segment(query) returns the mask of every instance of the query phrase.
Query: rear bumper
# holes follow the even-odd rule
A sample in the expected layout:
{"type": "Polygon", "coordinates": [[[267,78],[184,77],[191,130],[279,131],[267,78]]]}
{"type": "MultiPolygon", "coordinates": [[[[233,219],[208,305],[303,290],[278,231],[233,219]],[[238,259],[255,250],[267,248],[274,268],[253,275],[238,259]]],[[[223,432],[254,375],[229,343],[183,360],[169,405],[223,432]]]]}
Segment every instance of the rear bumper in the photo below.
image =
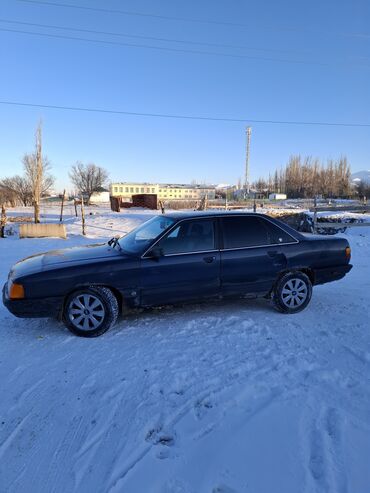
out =
{"type": "Polygon", "coordinates": [[[8,294],[7,283],[3,286],[2,297],[4,306],[14,315],[21,318],[57,317],[61,311],[62,305],[62,298],[57,298],[29,299],[17,299],[13,300],[9,299],[8,294]]]}
{"type": "Polygon", "coordinates": [[[315,279],[314,284],[316,285],[334,281],[341,279],[352,269],[351,263],[346,265],[336,266],[332,267],[317,269],[314,270],[315,275],[315,279]]]}

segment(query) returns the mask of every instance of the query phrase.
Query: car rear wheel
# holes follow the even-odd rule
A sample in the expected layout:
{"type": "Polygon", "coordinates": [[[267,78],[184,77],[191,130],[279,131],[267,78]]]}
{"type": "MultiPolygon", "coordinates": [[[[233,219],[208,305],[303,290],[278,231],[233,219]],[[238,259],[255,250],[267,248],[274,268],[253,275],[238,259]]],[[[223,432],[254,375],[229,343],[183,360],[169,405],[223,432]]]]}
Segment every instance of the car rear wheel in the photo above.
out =
{"type": "Polygon", "coordinates": [[[119,311],[117,299],[109,288],[101,287],[87,287],[74,292],[67,299],[65,304],[63,316],[65,324],[70,331],[77,336],[86,337],[96,337],[101,335],[111,328],[115,323],[117,319],[119,311]]]}
{"type": "Polygon", "coordinates": [[[276,309],[281,312],[286,313],[296,313],[303,310],[309,304],[312,294],[312,284],[308,276],[302,272],[291,272],[282,276],[277,282],[273,291],[273,302],[276,309]]]}

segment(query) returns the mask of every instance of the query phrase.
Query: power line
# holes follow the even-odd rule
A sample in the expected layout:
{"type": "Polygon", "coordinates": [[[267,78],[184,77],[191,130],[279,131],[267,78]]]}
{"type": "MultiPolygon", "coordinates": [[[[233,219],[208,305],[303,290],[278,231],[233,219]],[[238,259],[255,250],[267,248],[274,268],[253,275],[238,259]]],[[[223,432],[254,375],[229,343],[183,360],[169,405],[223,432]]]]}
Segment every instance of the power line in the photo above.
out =
{"type": "Polygon", "coordinates": [[[192,115],[170,114],[139,112],[93,108],[41,104],[2,100],[0,104],[14,106],[61,110],[108,114],[161,118],[189,120],[208,121],[238,123],[250,123],[267,124],[290,125],[316,126],[343,127],[351,127],[368,128],[370,127],[370,123],[329,122],[311,121],[276,120],[269,120],[242,118],[234,118],[212,117],[192,115]]]}
{"type": "MultiPolygon", "coordinates": [[[[116,41],[104,40],[55,34],[4,28],[0,27],[0,31],[35,36],[59,39],[64,39],[74,41],[80,41],[89,43],[128,47],[163,51],[169,52],[201,55],[216,56],[240,59],[246,59],[258,61],[282,63],[329,67],[346,67],[350,66],[362,68],[370,68],[368,64],[357,63],[341,61],[335,62],[322,62],[314,60],[305,60],[278,58],[244,54],[216,52],[212,51],[197,50],[159,46],[145,44],[129,43],[116,41]]],[[[7,22],[9,21],[4,21],[0,19],[0,22],[7,22]]]]}
{"type": "Polygon", "coordinates": [[[158,14],[140,12],[117,9],[110,9],[98,7],[93,7],[48,1],[40,0],[17,0],[25,3],[36,4],[48,6],[57,7],[76,9],[105,13],[122,14],[122,15],[143,17],[160,19],[174,21],[220,25],[227,26],[249,28],[248,24],[213,20],[204,19],[186,18],[174,16],[169,16],[158,14]]]}
{"type": "Polygon", "coordinates": [[[201,45],[222,48],[230,48],[251,50],[258,51],[278,53],[298,53],[292,50],[284,50],[270,49],[250,47],[243,45],[225,44],[200,41],[183,40],[171,38],[136,35],[124,33],[77,28],[66,26],[62,26],[46,24],[35,23],[5,19],[0,19],[0,22],[19,25],[51,29],[55,29],[67,31],[72,31],[93,34],[105,35],[150,40],[164,42],[170,42],[194,45],[201,45]]]}
{"type": "Polygon", "coordinates": [[[116,41],[102,40],[72,36],[27,31],[3,28],[0,28],[0,31],[7,32],[58,39],[63,39],[110,45],[149,49],[156,50],[179,53],[185,53],[201,55],[209,55],[233,58],[244,59],[283,63],[304,64],[313,65],[328,66],[332,64],[322,62],[299,60],[292,60],[286,59],[239,54],[224,53],[198,50],[183,49],[179,48],[163,47],[144,44],[128,43],[120,42],[116,41]]]}
{"type": "MultiPolygon", "coordinates": [[[[191,18],[172,16],[142,12],[132,11],[117,9],[112,9],[79,5],[57,2],[52,2],[44,0],[16,0],[25,3],[48,6],[54,7],[76,9],[103,13],[118,14],[129,16],[135,16],[147,18],[152,18],[173,21],[215,25],[237,27],[250,29],[250,25],[242,23],[204,19],[191,18]]],[[[326,35],[344,38],[356,38],[369,37],[370,33],[351,33],[333,32],[314,30],[316,32],[326,35]]],[[[291,27],[281,27],[270,26],[264,29],[279,31],[297,32],[308,31],[311,29],[291,27]]]]}

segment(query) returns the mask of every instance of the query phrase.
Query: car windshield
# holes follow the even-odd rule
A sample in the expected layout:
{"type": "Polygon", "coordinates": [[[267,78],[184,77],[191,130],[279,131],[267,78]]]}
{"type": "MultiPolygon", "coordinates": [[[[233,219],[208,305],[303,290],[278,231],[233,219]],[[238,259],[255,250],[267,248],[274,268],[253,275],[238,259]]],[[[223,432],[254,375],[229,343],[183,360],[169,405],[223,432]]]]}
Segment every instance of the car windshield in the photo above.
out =
{"type": "Polygon", "coordinates": [[[156,238],[167,229],[175,223],[174,219],[168,217],[156,216],[124,236],[119,239],[119,244],[122,250],[127,253],[136,254],[143,253],[145,250],[152,242],[156,238]]]}

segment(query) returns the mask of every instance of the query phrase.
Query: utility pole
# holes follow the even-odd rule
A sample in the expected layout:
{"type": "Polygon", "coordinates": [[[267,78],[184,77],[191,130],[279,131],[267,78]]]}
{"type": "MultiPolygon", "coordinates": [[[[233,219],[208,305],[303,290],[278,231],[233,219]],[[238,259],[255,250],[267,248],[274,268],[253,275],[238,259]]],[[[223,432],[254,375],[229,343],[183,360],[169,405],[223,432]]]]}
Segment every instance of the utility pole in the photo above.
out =
{"type": "Polygon", "coordinates": [[[249,174],[249,165],[250,151],[251,131],[251,127],[247,127],[246,130],[246,138],[247,136],[246,143],[246,158],[245,179],[245,186],[246,194],[248,195],[250,191],[249,174]]]}

